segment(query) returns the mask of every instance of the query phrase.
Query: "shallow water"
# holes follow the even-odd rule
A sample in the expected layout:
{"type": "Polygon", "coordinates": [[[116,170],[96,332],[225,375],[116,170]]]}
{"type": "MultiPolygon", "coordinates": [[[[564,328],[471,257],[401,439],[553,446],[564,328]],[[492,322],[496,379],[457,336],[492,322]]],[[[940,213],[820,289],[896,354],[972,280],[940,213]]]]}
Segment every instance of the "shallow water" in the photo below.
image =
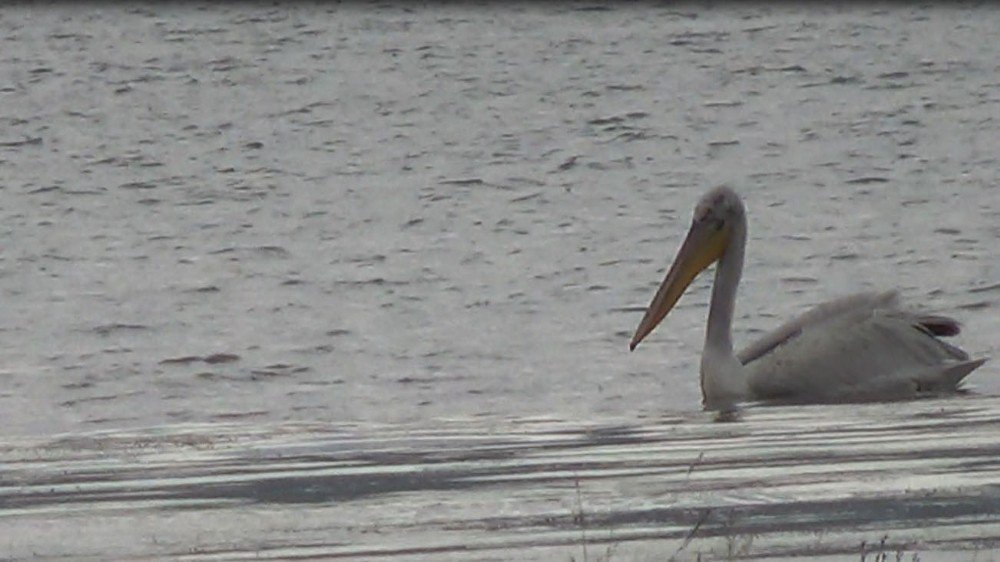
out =
{"type": "Polygon", "coordinates": [[[263,559],[648,560],[745,557],[858,556],[862,548],[928,560],[970,559],[989,560],[1000,545],[1000,445],[997,435],[1000,400],[969,396],[898,404],[750,409],[738,423],[718,423],[706,414],[575,421],[543,419],[438,422],[426,425],[284,424],[188,425],[135,433],[113,432],[14,441],[0,449],[5,474],[0,493],[0,518],[6,526],[10,556],[179,557],[186,559],[263,559]]]}
{"type": "MultiPolygon", "coordinates": [[[[685,230],[696,197],[707,187],[728,182],[742,193],[749,209],[750,241],[737,310],[736,341],[748,340],[822,300],[855,291],[898,287],[907,300],[931,312],[955,315],[966,327],[957,342],[975,356],[996,356],[1000,339],[1000,195],[996,149],[1000,75],[995,58],[996,9],[917,8],[818,9],[508,6],[430,8],[297,6],[292,9],[194,4],[155,10],[11,7],[2,14],[0,157],[0,439],[17,459],[52,446],[67,474],[114,483],[143,468],[106,460],[101,436],[129,436],[116,458],[142,450],[201,478],[197,442],[175,451],[170,443],[189,434],[236,459],[223,478],[235,489],[253,488],[251,455],[274,434],[289,433],[325,453],[344,427],[347,457],[418,430],[444,433],[421,450],[435,456],[468,439],[548,440],[548,431],[584,435],[603,420],[655,435],[666,418],[689,431],[721,431],[700,414],[697,373],[710,279],[699,279],[665,324],[631,355],[626,343],[685,230]]],[[[108,526],[77,532],[79,552],[115,553],[117,532],[143,532],[133,519],[185,517],[166,549],[147,539],[129,555],[175,555],[186,546],[268,550],[269,528],[287,549],[313,545],[308,515],[271,518],[277,504],[300,513],[298,500],[209,496],[205,510],[196,481],[180,480],[182,509],[164,509],[142,484],[94,501],[53,502],[39,497],[0,507],[10,528],[64,531],[81,522],[68,508],[121,507],[108,526]],[[233,527],[197,533],[224,508],[233,527]]],[[[447,515],[460,528],[515,492],[506,515],[531,519],[533,487],[505,489],[502,481],[464,514],[447,515]]],[[[852,408],[755,409],[748,419],[798,428],[808,418],[852,420],[852,408]]],[[[427,494],[427,505],[365,500],[351,517],[424,519],[446,501],[427,494]]],[[[993,362],[968,378],[972,396],[955,400],[995,412],[1000,380],[993,362]]],[[[397,548],[451,543],[447,533],[429,523],[407,527],[397,548]]],[[[389,540],[363,525],[337,536],[347,554],[389,540]]],[[[28,465],[16,481],[1,481],[5,495],[45,481],[48,467],[28,465]]],[[[989,419],[954,429],[953,438],[989,448],[989,419]]],[[[580,524],[547,529],[543,546],[580,545],[580,524]]],[[[483,557],[500,557],[511,544],[506,532],[461,534],[464,542],[507,545],[483,557]]],[[[652,526],[691,529],[699,504],[684,516],[663,514],[652,526]]],[[[658,510],[666,505],[642,485],[622,497],[658,510]]],[[[631,454],[598,444],[582,452],[627,465],[631,454]]],[[[627,535],[650,522],[608,519],[600,530],[627,535]]],[[[844,495],[858,482],[829,471],[825,485],[844,495]]],[[[819,500],[810,487],[773,500],[779,505],[819,500]]],[[[318,508],[332,514],[342,506],[319,482],[318,508]]],[[[571,513],[565,497],[538,491],[538,502],[571,513]]],[[[768,457],[741,448],[750,472],[762,472],[768,457]]],[[[47,551],[10,534],[17,557],[47,551]]],[[[927,403],[885,406],[903,417],[920,415],[927,403]]],[[[858,444],[836,433],[828,444],[838,456],[858,444]]],[[[652,462],[691,463],[657,451],[652,462]]],[[[596,493],[581,476],[581,499],[596,493]]],[[[844,544],[879,536],[845,535],[844,544]]]]}

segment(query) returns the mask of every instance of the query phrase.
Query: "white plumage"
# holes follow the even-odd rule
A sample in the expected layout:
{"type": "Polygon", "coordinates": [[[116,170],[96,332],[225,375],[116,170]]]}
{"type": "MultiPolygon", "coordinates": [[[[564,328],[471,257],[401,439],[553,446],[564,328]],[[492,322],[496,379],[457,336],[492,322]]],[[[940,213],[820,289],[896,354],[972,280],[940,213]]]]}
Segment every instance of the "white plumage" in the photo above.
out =
{"type": "Polygon", "coordinates": [[[701,384],[706,408],[725,410],[744,400],[772,400],[794,402],[836,402],[909,398],[923,394],[953,391],[964,377],[987,360],[971,358],[963,351],[939,338],[958,334],[960,324],[948,317],[922,315],[902,309],[896,291],[858,294],[824,303],[772,331],[737,354],[733,352],[731,329],[736,291],[742,271],[747,228],[743,203],[735,192],[722,186],[711,191],[700,200],[689,232],[675,260],[638,327],[630,345],[632,349],[662,321],[697,274],[717,261],[701,368],[701,384]]]}
{"type": "Polygon", "coordinates": [[[948,328],[947,333],[958,333],[957,323],[947,318],[922,316],[900,309],[897,292],[864,293],[827,303],[786,324],[741,352],[738,357],[749,370],[749,387],[752,395],[758,399],[832,402],[915,397],[921,394],[954,390],[965,376],[983,363],[985,359],[970,360],[964,351],[939,339],[934,330],[948,328]]]}

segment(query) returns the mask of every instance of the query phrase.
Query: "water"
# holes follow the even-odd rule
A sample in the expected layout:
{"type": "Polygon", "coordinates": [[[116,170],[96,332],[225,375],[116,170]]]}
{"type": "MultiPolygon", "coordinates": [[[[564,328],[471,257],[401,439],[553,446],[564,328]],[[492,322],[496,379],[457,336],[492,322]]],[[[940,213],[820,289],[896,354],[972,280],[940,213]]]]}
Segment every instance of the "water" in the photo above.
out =
{"type": "MultiPolygon", "coordinates": [[[[898,287],[908,301],[965,323],[958,342],[974,356],[998,356],[1000,284],[1000,206],[995,149],[1000,77],[995,59],[996,11],[925,8],[817,9],[510,6],[470,8],[185,6],[155,10],[11,7],[3,12],[0,99],[0,409],[12,463],[52,450],[68,474],[120,481],[129,463],[89,466],[82,458],[102,458],[101,435],[146,443],[171,472],[198,460],[198,441],[220,448],[234,434],[235,482],[251,468],[259,434],[306,432],[308,447],[330,448],[328,433],[347,427],[346,456],[396,435],[433,431],[520,440],[520,420],[554,420],[559,432],[581,433],[596,425],[653,426],[663,416],[702,428],[697,372],[710,279],[699,279],[662,327],[630,355],[627,341],[687,226],[692,206],[706,187],[727,182],[744,194],[751,222],[747,262],[737,305],[736,340],[742,343],[823,299],[862,290],[898,287]],[[173,451],[192,432],[199,440],[173,451]]],[[[128,555],[178,555],[144,535],[136,541],[109,542],[144,517],[190,517],[171,544],[182,550],[206,543],[196,529],[218,512],[142,503],[144,483],[115,495],[116,517],[71,548],[100,558],[102,545],[137,545],[128,555]]],[[[265,515],[280,501],[270,496],[241,499],[233,510],[230,547],[250,552],[277,524],[265,515]]],[[[0,510],[11,529],[73,529],[80,515],[37,496],[0,510]]],[[[847,406],[798,410],[756,409],[742,423],[766,420],[805,440],[802,419],[856,416],[847,406]]],[[[993,413],[1000,387],[995,365],[988,363],[969,378],[969,403],[993,413]]],[[[432,509],[378,497],[360,507],[372,518],[432,509]]],[[[557,500],[529,486],[517,492],[571,508],[576,489],[563,471],[557,500]]],[[[951,439],[995,446],[991,432],[958,424],[951,439]]],[[[5,493],[45,481],[46,468],[27,466],[5,493]]],[[[379,542],[359,531],[340,536],[346,553],[379,542]]],[[[920,419],[926,402],[887,405],[901,419],[920,419]]],[[[413,528],[413,544],[436,544],[434,525],[413,528]]],[[[12,557],[50,551],[8,538],[12,557]]],[[[842,493],[857,484],[830,471],[824,478],[842,493]]],[[[321,495],[327,513],[341,517],[342,498],[321,495]]],[[[579,548],[579,525],[565,525],[563,543],[579,548]]],[[[642,487],[622,495],[663,507],[642,487]]],[[[633,522],[614,519],[604,527],[623,537],[633,522]]],[[[486,544],[495,537],[479,528],[462,541],[486,544]]],[[[813,501],[809,488],[776,501],[813,501]]],[[[498,495],[480,497],[482,511],[495,512],[498,495]]],[[[510,516],[527,517],[531,510],[512,499],[510,516]]],[[[293,517],[291,529],[305,532],[309,522],[293,517]]],[[[842,546],[878,537],[844,536],[842,546]]],[[[768,461],[746,452],[751,469],[768,461]]],[[[616,459],[617,450],[582,450],[616,459]]]]}
{"type": "Polygon", "coordinates": [[[439,422],[429,429],[401,425],[309,424],[222,424],[174,426],[159,431],[100,433],[6,443],[0,450],[7,485],[0,489],[8,552],[15,557],[160,557],[173,559],[536,560],[649,560],[748,557],[858,559],[862,549],[925,560],[993,559],[1000,544],[1000,446],[996,434],[1000,403],[993,399],[965,397],[900,405],[764,408],[750,412],[741,423],[720,424],[698,414],[595,421],[539,419],[439,422]]]}

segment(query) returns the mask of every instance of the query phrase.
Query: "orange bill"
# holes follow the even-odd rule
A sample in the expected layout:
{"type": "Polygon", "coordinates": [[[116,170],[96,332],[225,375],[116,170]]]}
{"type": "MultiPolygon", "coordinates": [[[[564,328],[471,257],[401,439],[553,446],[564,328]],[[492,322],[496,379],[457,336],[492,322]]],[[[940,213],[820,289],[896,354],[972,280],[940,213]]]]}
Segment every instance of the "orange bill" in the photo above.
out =
{"type": "Polygon", "coordinates": [[[663,319],[670,311],[683,293],[698,274],[720,258],[729,243],[729,227],[718,229],[711,221],[695,220],[672,265],[647,310],[630,343],[630,351],[634,349],[663,319]]]}

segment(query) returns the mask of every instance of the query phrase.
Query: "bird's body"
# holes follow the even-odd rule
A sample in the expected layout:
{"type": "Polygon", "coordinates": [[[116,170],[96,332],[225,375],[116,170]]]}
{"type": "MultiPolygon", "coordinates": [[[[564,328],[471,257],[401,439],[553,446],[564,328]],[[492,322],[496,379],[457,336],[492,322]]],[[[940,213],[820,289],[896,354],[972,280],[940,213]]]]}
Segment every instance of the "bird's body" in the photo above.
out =
{"type": "Polygon", "coordinates": [[[863,293],[825,303],[788,322],[736,354],[733,350],[731,330],[736,290],[741,275],[746,237],[745,213],[741,199],[729,188],[717,188],[704,196],[697,207],[692,227],[675,261],[636,332],[631,344],[632,349],[664,318],[699,271],[718,261],[701,365],[701,383],[706,409],[731,409],[738,402],[749,400],[773,400],[787,402],[834,402],[912,398],[922,394],[956,390],[958,383],[986,359],[970,359],[964,351],[939,339],[959,333],[958,322],[946,317],[921,315],[901,309],[896,292],[863,293]]]}
{"type": "Polygon", "coordinates": [[[827,402],[916,397],[921,394],[954,390],[963,377],[981,364],[984,360],[970,360],[964,351],[941,340],[931,321],[941,322],[957,330],[957,324],[943,317],[926,317],[901,309],[895,292],[859,294],[821,305],[805,317],[767,336],[778,340],[775,334],[788,335],[764,353],[755,354],[753,345],[739,354],[745,359],[752,395],[762,399],[798,401],[804,399],[827,402]]]}

